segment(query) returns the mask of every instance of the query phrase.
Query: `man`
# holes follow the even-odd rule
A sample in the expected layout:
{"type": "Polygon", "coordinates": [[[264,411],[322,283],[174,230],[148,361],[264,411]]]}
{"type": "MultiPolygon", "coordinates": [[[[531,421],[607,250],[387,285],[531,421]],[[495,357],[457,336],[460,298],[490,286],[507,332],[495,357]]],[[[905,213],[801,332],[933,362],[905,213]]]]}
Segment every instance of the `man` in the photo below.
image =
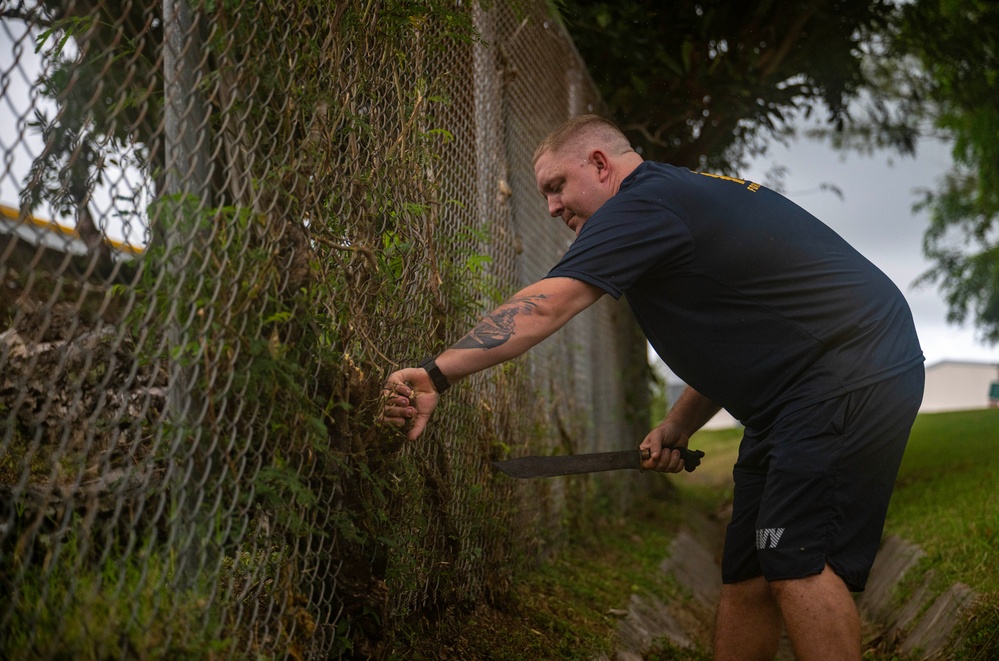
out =
{"type": "Polygon", "coordinates": [[[664,419],[640,444],[652,452],[644,467],[666,472],[679,472],[684,464],[676,450],[724,405],[746,428],[735,469],[733,516],[726,536],[715,640],[715,659],[770,659],[776,653],[783,621],[798,659],[861,659],[860,620],[849,591],[863,589],[880,540],[889,498],[907,438],[923,393],[923,359],[907,303],[888,278],[825,225],[783,197],[754,183],[643,161],[613,124],[597,116],[582,116],[565,123],[538,147],[533,168],[551,216],[560,218],[578,237],[547,277],[516,294],[436,359],[392,374],[386,382],[383,420],[400,427],[411,422],[410,439],[420,436],[442,391],[460,378],[523,354],[605,293],[626,298],[651,345],[689,386],[664,419]]]}

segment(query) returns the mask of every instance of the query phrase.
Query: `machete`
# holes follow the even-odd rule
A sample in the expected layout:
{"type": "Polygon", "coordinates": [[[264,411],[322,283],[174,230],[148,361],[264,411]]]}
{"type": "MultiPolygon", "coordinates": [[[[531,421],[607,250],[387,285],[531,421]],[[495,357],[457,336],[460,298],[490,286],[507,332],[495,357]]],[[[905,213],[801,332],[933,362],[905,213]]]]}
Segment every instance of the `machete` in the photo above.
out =
{"type": "MultiPolygon", "coordinates": [[[[511,477],[520,478],[550,477],[564,475],[626,469],[635,469],[642,470],[641,462],[648,459],[650,455],[649,449],[619,451],[559,456],[530,456],[495,462],[492,465],[511,477]]],[[[699,464],[705,452],[698,450],[690,450],[684,447],[665,449],[676,449],[680,451],[686,472],[692,472],[699,464]]]]}

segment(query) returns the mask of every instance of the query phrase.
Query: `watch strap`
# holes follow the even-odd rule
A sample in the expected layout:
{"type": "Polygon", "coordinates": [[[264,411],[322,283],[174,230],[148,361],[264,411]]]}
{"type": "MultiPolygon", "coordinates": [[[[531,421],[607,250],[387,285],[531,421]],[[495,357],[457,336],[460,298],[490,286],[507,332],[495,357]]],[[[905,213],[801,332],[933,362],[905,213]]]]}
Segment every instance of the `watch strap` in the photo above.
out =
{"type": "Polygon", "coordinates": [[[443,394],[451,385],[446,376],[440,370],[436,364],[434,357],[429,356],[419,363],[419,367],[425,369],[430,377],[434,388],[438,394],[443,394]]]}

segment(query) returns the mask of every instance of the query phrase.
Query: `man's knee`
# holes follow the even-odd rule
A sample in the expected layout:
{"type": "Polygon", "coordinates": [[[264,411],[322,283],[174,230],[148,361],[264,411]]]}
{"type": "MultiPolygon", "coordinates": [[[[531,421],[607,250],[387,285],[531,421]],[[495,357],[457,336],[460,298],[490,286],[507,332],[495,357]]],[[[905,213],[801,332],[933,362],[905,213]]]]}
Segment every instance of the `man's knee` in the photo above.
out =
{"type": "Polygon", "coordinates": [[[777,652],[781,629],[781,616],[768,584],[761,576],[750,580],[723,585],[720,597],[716,626],[714,652],[716,661],[742,661],[760,659],[772,659],[777,652]]]}

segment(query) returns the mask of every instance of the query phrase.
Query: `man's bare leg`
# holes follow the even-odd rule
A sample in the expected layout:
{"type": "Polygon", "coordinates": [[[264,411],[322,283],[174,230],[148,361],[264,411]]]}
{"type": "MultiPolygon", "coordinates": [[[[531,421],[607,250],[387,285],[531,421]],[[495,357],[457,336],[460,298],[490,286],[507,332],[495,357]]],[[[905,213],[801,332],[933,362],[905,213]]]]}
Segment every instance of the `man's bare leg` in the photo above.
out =
{"type": "Polygon", "coordinates": [[[821,574],[799,579],[774,581],[770,585],[779,606],[797,661],[859,661],[861,657],[861,623],[855,603],[845,584],[827,564],[821,574]]]}
{"type": "Polygon", "coordinates": [[[760,577],[722,586],[716,621],[714,648],[714,661],[737,661],[772,660],[777,651],[781,632],[781,618],[777,603],[765,579],[760,577]]]}

